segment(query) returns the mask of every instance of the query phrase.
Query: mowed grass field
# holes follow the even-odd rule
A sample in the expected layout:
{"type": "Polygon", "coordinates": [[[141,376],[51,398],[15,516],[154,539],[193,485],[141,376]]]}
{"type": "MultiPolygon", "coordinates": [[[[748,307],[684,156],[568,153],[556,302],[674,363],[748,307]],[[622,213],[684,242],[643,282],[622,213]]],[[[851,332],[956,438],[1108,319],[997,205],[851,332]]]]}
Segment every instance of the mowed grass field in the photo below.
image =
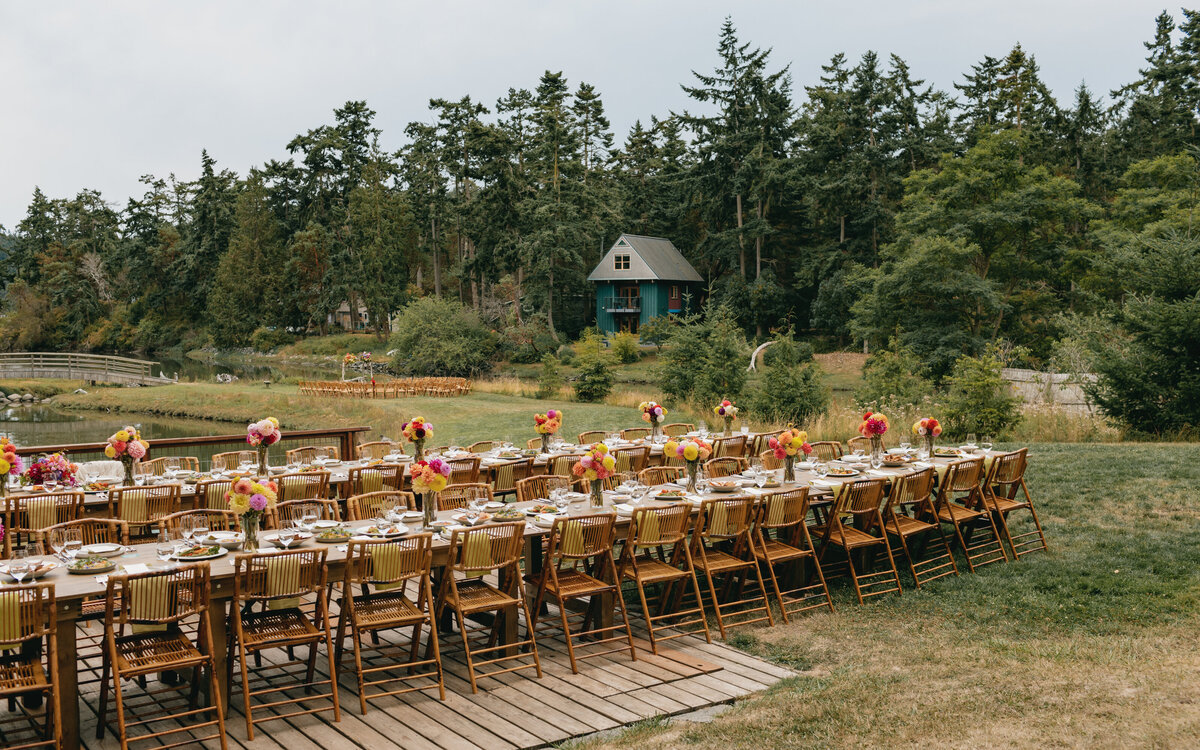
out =
{"type": "Polygon", "coordinates": [[[918,593],[906,584],[905,594],[873,599],[859,607],[845,581],[833,583],[837,610],[773,628],[740,629],[731,638],[732,643],[801,672],[760,696],[740,702],[710,723],[660,722],[638,726],[612,738],[575,744],[587,748],[980,748],[1169,748],[1200,747],[1200,459],[1195,444],[1053,445],[1030,445],[1029,480],[1052,550],[935,583],[918,593]]]}

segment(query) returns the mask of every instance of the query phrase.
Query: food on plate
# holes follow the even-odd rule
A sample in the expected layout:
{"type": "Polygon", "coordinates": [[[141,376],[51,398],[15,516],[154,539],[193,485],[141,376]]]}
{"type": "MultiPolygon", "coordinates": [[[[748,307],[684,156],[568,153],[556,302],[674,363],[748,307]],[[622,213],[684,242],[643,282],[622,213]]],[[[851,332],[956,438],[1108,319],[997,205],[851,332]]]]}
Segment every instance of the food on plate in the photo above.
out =
{"type": "Polygon", "coordinates": [[[521,520],[524,516],[524,512],[516,508],[506,508],[496,512],[493,516],[494,519],[500,521],[506,521],[521,520]]]}
{"type": "Polygon", "coordinates": [[[661,491],[656,495],[661,498],[681,498],[686,496],[686,494],[683,490],[671,489],[661,491]]]}
{"type": "Polygon", "coordinates": [[[902,465],[908,462],[908,458],[902,454],[886,454],[883,459],[883,463],[886,465],[902,465]]]}
{"type": "Polygon", "coordinates": [[[934,456],[945,457],[958,457],[961,455],[961,451],[955,448],[941,447],[935,447],[934,452],[934,456]]]}
{"type": "Polygon", "coordinates": [[[182,559],[206,557],[214,555],[220,554],[223,549],[218,543],[214,545],[203,545],[191,547],[190,549],[177,553],[176,557],[182,559]]]}
{"type": "Polygon", "coordinates": [[[324,542],[339,541],[349,540],[351,533],[345,526],[337,525],[323,530],[318,534],[317,539],[324,542]]]}
{"type": "Polygon", "coordinates": [[[828,474],[829,476],[842,477],[847,477],[856,475],[859,473],[852,469],[834,467],[829,469],[828,474]]]}
{"type": "Polygon", "coordinates": [[[526,509],[526,513],[533,515],[544,513],[554,514],[558,514],[558,508],[554,505],[542,503],[537,503],[526,509]]]}
{"type": "Polygon", "coordinates": [[[82,572],[101,570],[115,567],[115,563],[108,559],[103,557],[92,555],[75,559],[69,565],[69,569],[73,571],[82,572]]]}

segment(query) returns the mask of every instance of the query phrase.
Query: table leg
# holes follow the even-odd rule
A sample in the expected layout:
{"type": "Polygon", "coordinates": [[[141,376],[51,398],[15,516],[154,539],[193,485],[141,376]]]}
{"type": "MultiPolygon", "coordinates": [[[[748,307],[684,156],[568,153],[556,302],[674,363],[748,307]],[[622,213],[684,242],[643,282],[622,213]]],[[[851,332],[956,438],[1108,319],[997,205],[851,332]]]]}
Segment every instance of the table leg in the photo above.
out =
{"type": "Polygon", "coordinates": [[[210,599],[210,641],[212,652],[214,656],[214,669],[220,694],[220,700],[227,716],[229,712],[230,684],[227,671],[228,649],[228,620],[229,608],[231,600],[225,597],[215,597],[210,599]]]}
{"type": "Polygon", "coordinates": [[[77,605],[65,605],[65,611],[60,610],[56,630],[56,650],[61,708],[60,722],[62,729],[63,748],[74,750],[80,747],[80,738],[78,690],[78,666],[76,635],[76,619],[79,610],[77,605]]]}

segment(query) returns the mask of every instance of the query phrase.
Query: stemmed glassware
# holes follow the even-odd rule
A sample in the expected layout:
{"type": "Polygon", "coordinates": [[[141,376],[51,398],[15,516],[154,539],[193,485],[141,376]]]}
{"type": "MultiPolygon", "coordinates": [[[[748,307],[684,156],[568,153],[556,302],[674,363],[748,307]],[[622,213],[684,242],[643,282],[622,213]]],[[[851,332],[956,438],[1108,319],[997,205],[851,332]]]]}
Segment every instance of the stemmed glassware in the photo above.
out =
{"type": "Polygon", "coordinates": [[[64,561],[69,563],[74,560],[83,547],[80,529],[70,528],[60,530],[62,537],[62,553],[64,557],[64,561]]]}
{"type": "Polygon", "coordinates": [[[176,548],[169,531],[164,523],[159,526],[159,531],[155,549],[156,555],[160,562],[166,565],[170,565],[173,556],[176,548]]]}
{"type": "Polygon", "coordinates": [[[195,518],[190,516],[185,516],[179,519],[179,531],[187,545],[191,547],[193,534],[195,527],[195,518]]]}
{"type": "Polygon", "coordinates": [[[984,452],[990,452],[994,445],[993,438],[989,435],[985,435],[981,446],[984,452]]]}
{"type": "Polygon", "coordinates": [[[42,483],[46,491],[53,494],[57,489],[59,484],[58,478],[53,476],[48,476],[43,479],[42,483]]]}
{"type": "Polygon", "coordinates": [[[203,543],[207,536],[210,530],[207,519],[202,516],[195,516],[193,522],[192,532],[197,544],[203,543]]]}
{"type": "Polygon", "coordinates": [[[967,446],[976,447],[976,439],[977,437],[975,433],[972,432],[967,434],[966,441],[967,446]]]}
{"type": "Polygon", "coordinates": [[[28,549],[19,545],[12,551],[12,555],[8,565],[8,573],[18,584],[22,583],[24,579],[31,571],[28,549]]]}

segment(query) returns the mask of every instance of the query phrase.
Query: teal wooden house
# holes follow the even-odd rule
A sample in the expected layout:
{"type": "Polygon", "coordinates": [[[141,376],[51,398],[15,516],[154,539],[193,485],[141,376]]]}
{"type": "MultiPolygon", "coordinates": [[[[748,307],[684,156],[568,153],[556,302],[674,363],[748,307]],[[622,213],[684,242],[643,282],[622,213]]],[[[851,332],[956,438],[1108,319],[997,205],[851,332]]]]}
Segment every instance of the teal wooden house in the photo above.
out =
{"type": "Polygon", "coordinates": [[[596,319],[599,330],[604,333],[623,332],[637,333],[640,325],[653,318],[673,313],[684,314],[696,306],[703,279],[669,239],[626,234],[622,234],[587,278],[596,285],[596,319]]]}

